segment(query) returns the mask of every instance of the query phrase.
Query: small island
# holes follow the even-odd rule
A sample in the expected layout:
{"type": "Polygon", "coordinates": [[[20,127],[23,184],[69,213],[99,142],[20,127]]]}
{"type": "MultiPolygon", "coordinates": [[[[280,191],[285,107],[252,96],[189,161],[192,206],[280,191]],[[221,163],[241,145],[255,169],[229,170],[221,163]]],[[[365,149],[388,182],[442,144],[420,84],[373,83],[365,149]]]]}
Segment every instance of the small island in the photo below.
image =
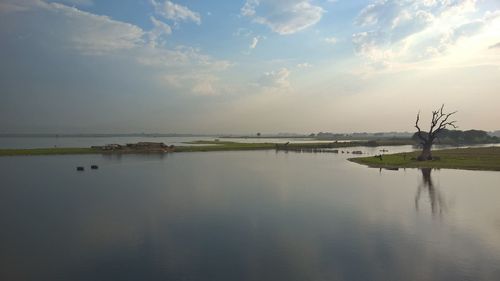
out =
{"type": "Polygon", "coordinates": [[[448,126],[457,129],[456,120],[450,119],[457,111],[449,112],[444,112],[444,104],[436,110],[432,111],[431,121],[428,131],[423,131],[420,126],[420,111],[416,116],[415,127],[417,131],[412,137],[419,145],[422,149],[420,152],[402,153],[387,155],[377,155],[373,157],[355,158],[349,159],[350,161],[367,165],[371,167],[391,169],[408,168],[441,168],[475,170],[485,170],[500,171],[500,147],[481,147],[471,148],[451,149],[432,151],[432,147],[435,142],[443,140],[454,142],[465,142],[469,144],[477,144],[498,143],[498,138],[493,136],[489,136],[485,131],[475,130],[462,131],[458,130],[447,130],[448,126]]]}
{"type": "Polygon", "coordinates": [[[389,169],[406,168],[439,168],[452,169],[475,170],[500,171],[500,147],[476,147],[474,148],[462,148],[438,150],[433,151],[433,160],[425,161],[418,161],[417,158],[420,153],[419,151],[404,153],[400,153],[367,157],[351,158],[347,160],[375,168],[385,168],[389,169]]]}

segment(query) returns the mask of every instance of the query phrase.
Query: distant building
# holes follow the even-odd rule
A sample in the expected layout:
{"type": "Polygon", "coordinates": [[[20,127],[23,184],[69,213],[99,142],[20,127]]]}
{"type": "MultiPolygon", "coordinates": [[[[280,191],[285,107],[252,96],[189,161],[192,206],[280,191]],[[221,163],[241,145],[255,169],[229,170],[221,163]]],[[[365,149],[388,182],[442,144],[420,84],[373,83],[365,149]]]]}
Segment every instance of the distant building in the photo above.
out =
{"type": "Polygon", "coordinates": [[[174,146],[172,145],[169,146],[161,142],[139,142],[137,143],[133,143],[124,145],[116,144],[109,144],[102,146],[92,146],[91,148],[95,149],[99,149],[105,151],[118,151],[124,153],[136,151],[139,152],[170,152],[174,151],[174,146]]]}
{"type": "Polygon", "coordinates": [[[115,150],[122,149],[122,145],[118,144],[108,144],[104,146],[101,148],[104,150],[115,150]]]}

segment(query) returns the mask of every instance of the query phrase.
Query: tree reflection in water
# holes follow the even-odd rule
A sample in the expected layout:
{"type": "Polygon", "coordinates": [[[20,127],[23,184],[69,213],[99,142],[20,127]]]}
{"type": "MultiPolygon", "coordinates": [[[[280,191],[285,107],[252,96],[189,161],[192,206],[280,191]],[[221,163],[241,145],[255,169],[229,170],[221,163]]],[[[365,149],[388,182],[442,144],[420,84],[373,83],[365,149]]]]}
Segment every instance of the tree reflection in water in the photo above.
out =
{"type": "Polygon", "coordinates": [[[435,186],[431,176],[432,168],[423,168],[419,170],[421,170],[422,176],[422,183],[418,186],[416,195],[415,196],[415,207],[418,212],[419,208],[419,202],[423,192],[427,191],[429,198],[431,210],[432,215],[441,214],[446,210],[446,204],[444,198],[439,189],[439,186],[435,186]]]}

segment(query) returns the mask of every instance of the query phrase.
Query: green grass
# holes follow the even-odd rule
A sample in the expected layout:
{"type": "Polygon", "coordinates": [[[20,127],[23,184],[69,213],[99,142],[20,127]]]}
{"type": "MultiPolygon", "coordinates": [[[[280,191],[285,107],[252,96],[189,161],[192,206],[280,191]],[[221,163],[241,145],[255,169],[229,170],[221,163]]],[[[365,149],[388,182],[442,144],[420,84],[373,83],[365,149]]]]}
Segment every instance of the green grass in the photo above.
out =
{"type": "Polygon", "coordinates": [[[443,168],[454,169],[477,170],[483,170],[500,171],[500,147],[483,147],[481,148],[467,148],[455,149],[437,150],[433,151],[433,157],[437,158],[436,160],[426,161],[420,161],[414,160],[420,152],[402,153],[383,155],[382,160],[375,156],[370,157],[350,158],[349,160],[353,162],[366,165],[371,167],[384,168],[443,168]]]}
{"type": "Polygon", "coordinates": [[[226,142],[214,141],[194,141],[187,144],[195,144],[197,145],[183,146],[175,146],[175,152],[195,152],[218,151],[226,151],[249,150],[260,150],[275,149],[275,143],[246,143],[230,142],[224,141],[226,142]]]}
{"type": "Polygon", "coordinates": [[[95,149],[89,148],[37,148],[33,149],[0,149],[0,156],[11,156],[34,155],[59,155],[80,154],[96,154],[101,153],[100,151],[95,149]]]}
{"type": "Polygon", "coordinates": [[[399,145],[405,145],[409,143],[405,142],[396,142],[392,141],[382,142],[365,141],[355,142],[325,142],[303,143],[290,143],[285,146],[284,143],[245,143],[226,141],[211,141],[202,140],[198,141],[190,142],[186,144],[196,144],[196,146],[178,146],[175,148],[175,152],[196,152],[219,151],[228,151],[251,150],[268,150],[277,148],[281,150],[301,150],[316,149],[339,148],[361,146],[399,145]]]}
{"type": "Polygon", "coordinates": [[[191,152],[214,151],[230,151],[253,150],[273,150],[277,148],[285,150],[293,150],[330,148],[345,147],[350,147],[359,145],[360,144],[348,143],[326,143],[322,142],[314,143],[291,143],[285,146],[284,143],[244,143],[225,141],[197,141],[193,142],[189,142],[188,144],[196,144],[196,146],[179,146],[175,147],[175,152],[191,152]]]}

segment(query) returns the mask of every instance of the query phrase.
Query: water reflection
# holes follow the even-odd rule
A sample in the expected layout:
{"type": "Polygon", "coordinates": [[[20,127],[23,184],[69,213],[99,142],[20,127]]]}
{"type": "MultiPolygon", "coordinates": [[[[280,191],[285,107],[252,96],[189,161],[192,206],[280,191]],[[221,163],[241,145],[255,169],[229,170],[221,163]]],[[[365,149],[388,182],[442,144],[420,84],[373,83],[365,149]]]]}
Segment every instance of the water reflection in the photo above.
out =
{"type": "Polygon", "coordinates": [[[435,185],[432,176],[432,168],[423,168],[420,169],[422,176],[422,182],[418,186],[417,191],[415,197],[415,208],[418,212],[419,208],[419,202],[422,196],[423,191],[428,193],[429,199],[430,204],[431,212],[433,216],[437,214],[441,215],[446,209],[446,203],[444,197],[440,191],[438,186],[435,185]]]}
{"type": "Polygon", "coordinates": [[[453,204],[453,215],[435,224],[432,216],[416,216],[412,201],[416,186],[420,184],[415,203],[416,207],[437,214],[444,211],[435,170],[432,179],[431,170],[383,171],[382,177],[377,171],[347,162],[341,155],[296,153],[278,154],[270,152],[225,152],[168,154],[164,160],[158,155],[125,155],[114,157],[95,155],[0,158],[0,280],[75,280],[194,280],[247,281],[342,280],[500,280],[500,252],[497,223],[500,219],[498,204],[500,173],[443,171],[438,174],[449,205],[453,204]],[[103,168],[93,172],[75,173],[73,166],[94,163],[103,168]],[[473,190],[468,187],[480,179],[482,184],[473,190]],[[428,195],[432,208],[426,203],[428,195]]]}

